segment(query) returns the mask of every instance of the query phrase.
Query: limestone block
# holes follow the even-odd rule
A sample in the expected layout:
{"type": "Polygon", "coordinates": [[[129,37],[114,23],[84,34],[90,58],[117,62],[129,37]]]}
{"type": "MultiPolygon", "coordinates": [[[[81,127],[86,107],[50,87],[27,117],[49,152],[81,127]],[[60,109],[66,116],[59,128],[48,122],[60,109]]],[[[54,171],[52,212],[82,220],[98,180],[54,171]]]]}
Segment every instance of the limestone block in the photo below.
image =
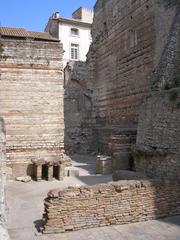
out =
{"type": "Polygon", "coordinates": [[[32,180],[30,176],[24,176],[20,177],[16,177],[16,181],[25,182],[26,183],[31,181],[32,180]]]}

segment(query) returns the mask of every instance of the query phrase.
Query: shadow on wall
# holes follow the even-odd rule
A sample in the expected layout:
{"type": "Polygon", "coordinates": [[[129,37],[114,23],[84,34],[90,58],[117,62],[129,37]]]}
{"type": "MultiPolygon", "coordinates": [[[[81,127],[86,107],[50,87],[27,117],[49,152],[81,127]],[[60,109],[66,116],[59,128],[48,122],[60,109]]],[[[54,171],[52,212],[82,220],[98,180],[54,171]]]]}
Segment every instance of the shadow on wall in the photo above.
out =
{"type": "Polygon", "coordinates": [[[26,174],[27,176],[31,176],[33,180],[34,179],[35,181],[35,165],[34,164],[30,164],[27,166],[27,170],[26,174]]]}
{"type": "Polygon", "coordinates": [[[43,220],[41,219],[34,221],[34,225],[38,233],[39,231],[39,234],[42,230],[43,226],[43,220]]]}

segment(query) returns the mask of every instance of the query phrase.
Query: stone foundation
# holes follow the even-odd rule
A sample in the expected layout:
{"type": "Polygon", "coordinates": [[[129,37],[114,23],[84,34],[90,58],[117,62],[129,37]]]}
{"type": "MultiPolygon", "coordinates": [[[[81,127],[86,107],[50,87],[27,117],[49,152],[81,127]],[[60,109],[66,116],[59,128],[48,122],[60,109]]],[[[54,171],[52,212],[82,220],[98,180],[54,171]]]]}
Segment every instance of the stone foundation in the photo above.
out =
{"type": "Polygon", "coordinates": [[[45,207],[44,222],[44,233],[57,233],[82,229],[120,224],[132,223],[154,219],[176,214],[180,214],[180,192],[176,190],[180,188],[180,182],[160,182],[155,180],[151,181],[147,181],[121,181],[113,183],[97,185],[91,187],[87,186],[78,188],[76,187],[70,187],[64,190],[53,190],[48,193],[48,197],[46,198],[44,203],[45,207]]]}

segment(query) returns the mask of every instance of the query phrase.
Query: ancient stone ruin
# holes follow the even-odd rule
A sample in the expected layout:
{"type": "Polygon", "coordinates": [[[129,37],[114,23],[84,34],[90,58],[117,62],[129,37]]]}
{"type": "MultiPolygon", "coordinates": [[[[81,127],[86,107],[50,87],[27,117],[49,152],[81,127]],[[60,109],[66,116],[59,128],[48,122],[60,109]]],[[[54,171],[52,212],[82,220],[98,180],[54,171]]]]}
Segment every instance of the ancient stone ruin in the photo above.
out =
{"type": "Polygon", "coordinates": [[[180,113],[179,109],[180,93],[180,9],[178,1],[138,1],[97,0],[95,7],[95,15],[92,27],[93,40],[88,55],[86,63],[68,64],[65,70],[65,110],[65,123],[68,129],[65,131],[67,151],[82,152],[94,152],[102,155],[97,158],[97,173],[105,173],[112,166],[113,180],[132,179],[137,180],[131,181],[112,183],[90,187],[70,188],[63,191],[59,190],[49,192],[48,196],[45,200],[44,233],[63,232],[88,228],[142,221],[180,213],[179,196],[177,190],[180,186],[180,160],[180,137],[179,133],[180,127],[180,113]],[[78,121],[73,121],[78,114],[78,121]],[[72,107],[75,111],[69,111],[72,107]]]}
{"type": "MultiPolygon", "coordinates": [[[[44,202],[43,227],[43,233],[57,233],[95,227],[144,221],[172,215],[180,214],[180,155],[180,17],[180,1],[171,0],[97,0],[94,9],[94,20],[92,26],[92,43],[88,53],[86,62],[70,62],[63,71],[62,62],[63,46],[55,39],[46,33],[41,35],[21,29],[14,35],[11,29],[1,29],[2,51],[0,65],[1,69],[0,90],[0,115],[6,128],[6,158],[4,148],[4,127],[0,127],[0,166],[3,174],[6,164],[6,173],[10,179],[27,174],[38,181],[45,180],[52,181],[54,178],[60,180],[71,172],[77,177],[79,173],[75,169],[66,168],[70,163],[68,156],[75,154],[90,154],[97,157],[96,166],[96,174],[112,174],[114,182],[92,186],[72,187],[50,191],[44,202]]],[[[4,216],[4,175],[0,174],[1,184],[0,190],[2,202],[2,216],[4,216]]]]}
{"type": "Polygon", "coordinates": [[[180,84],[179,75],[179,50],[180,38],[179,33],[180,17],[178,1],[136,1],[98,0],[95,6],[95,15],[92,27],[93,41],[91,45],[86,63],[78,62],[74,64],[68,64],[65,70],[65,97],[64,101],[65,107],[65,144],[68,150],[76,152],[94,152],[112,156],[114,170],[135,170],[134,161],[136,161],[136,170],[152,169],[153,175],[161,166],[163,160],[164,172],[159,171],[158,175],[167,175],[167,169],[171,164],[172,173],[176,178],[178,173],[172,172],[179,169],[179,160],[175,165],[170,163],[170,159],[173,155],[173,162],[179,158],[179,134],[175,134],[179,131],[179,88],[180,84]],[[147,166],[153,161],[153,166],[147,166]]]}
{"type": "Polygon", "coordinates": [[[57,39],[55,39],[46,33],[37,33],[31,32],[21,29],[1,28],[1,38],[3,49],[0,63],[1,71],[1,75],[0,94],[1,98],[0,105],[0,115],[5,121],[7,135],[6,146],[7,162],[8,174],[10,178],[29,175],[35,178],[36,167],[33,161],[41,159],[50,163],[58,163],[63,160],[64,144],[64,134],[63,85],[62,46],[57,39]]]}
{"type": "Polygon", "coordinates": [[[180,193],[176,191],[180,187],[179,183],[166,182],[159,185],[159,181],[147,181],[143,180],[141,181],[122,181],[101,185],[96,185],[92,187],[87,186],[79,188],[74,188],[70,187],[64,191],[50,191],[45,201],[44,227],[43,232],[48,234],[51,233],[59,233],[63,232],[83,229],[87,228],[107,226],[111,225],[131,223],[150,220],[163,217],[172,214],[180,214],[180,208],[179,203],[180,193]]]}

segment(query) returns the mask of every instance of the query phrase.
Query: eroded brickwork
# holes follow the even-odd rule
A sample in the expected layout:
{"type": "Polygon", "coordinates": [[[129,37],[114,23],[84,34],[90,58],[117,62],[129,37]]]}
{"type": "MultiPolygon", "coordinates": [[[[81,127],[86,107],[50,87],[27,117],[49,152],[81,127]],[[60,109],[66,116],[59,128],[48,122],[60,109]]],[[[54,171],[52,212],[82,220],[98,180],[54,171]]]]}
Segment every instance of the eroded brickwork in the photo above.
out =
{"type": "Polygon", "coordinates": [[[5,131],[4,122],[2,118],[0,118],[0,223],[4,221],[5,209],[5,196],[4,192],[5,184],[5,166],[6,162],[5,147],[5,131]]]}
{"type": "MultiPolygon", "coordinates": [[[[179,2],[175,1],[121,0],[98,0],[95,6],[95,15],[92,32],[93,38],[85,67],[89,66],[90,71],[83,75],[77,74],[74,79],[79,81],[84,80],[85,86],[91,79],[92,101],[91,123],[92,131],[92,141],[96,142],[96,149],[100,152],[106,152],[111,155],[114,169],[130,169],[130,150],[136,140],[136,145],[132,152],[135,157],[135,162],[132,161],[134,169],[141,172],[130,174],[136,179],[143,179],[139,181],[121,181],[104,185],[89,186],[77,188],[69,188],[63,191],[56,190],[50,192],[45,200],[44,233],[62,232],[109,225],[143,221],[180,213],[179,196],[179,174],[180,170],[179,159],[180,140],[179,136],[180,124],[179,99],[180,95],[179,88],[179,35],[179,2]],[[151,179],[147,180],[148,175],[151,179]]],[[[114,175],[116,180],[124,177],[119,177],[114,175]]]]}
{"type": "Polygon", "coordinates": [[[6,175],[6,151],[5,146],[6,148],[5,130],[4,122],[2,118],[0,116],[0,239],[4,240],[8,240],[9,239],[8,236],[6,229],[6,208],[5,193],[6,175]]]}
{"type": "Polygon", "coordinates": [[[154,177],[158,177],[166,179],[180,179],[180,133],[180,89],[180,8],[177,8],[176,14],[173,19],[169,34],[168,35],[168,40],[164,49],[158,68],[154,75],[152,89],[149,94],[142,107],[139,119],[137,139],[135,150],[135,166],[138,171],[143,171],[149,176],[154,177]]]}
{"type": "Polygon", "coordinates": [[[179,105],[180,99],[180,89],[174,89],[172,90],[166,91],[159,94],[155,93],[150,97],[149,97],[144,105],[144,109],[142,110],[141,117],[139,122],[137,140],[135,153],[135,167],[137,171],[145,172],[149,176],[154,177],[158,177],[166,179],[180,179],[180,137],[179,133],[180,129],[180,125],[179,121],[180,117],[179,105]],[[173,95],[177,99],[170,99],[173,95]]]}
{"type": "Polygon", "coordinates": [[[33,175],[31,161],[41,158],[48,161],[53,161],[60,160],[64,145],[64,123],[63,100],[63,80],[62,51],[62,45],[58,42],[42,41],[14,39],[2,39],[3,49],[2,57],[0,63],[1,70],[0,89],[0,114],[4,119],[6,125],[7,137],[7,164],[12,170],[14,176],[33,175]]]}
{"type": "Polygon", "coordinates": [[[169,40],[169,33],[174,22],[178,3],[170,4],[163,1],[149,1],[145,0],[141,1],[128,1],[124,0],[118,1],[114,0],[108,1],[98,0],[95,6],[95,15],[92,29],[93,41],[92,46],[95,64],[93,104],[95,109],[96,124],[101,126],[98,133],[100,142],[103,142],[103,130],[109,132],[109,136],[114,135],[114,129],[127,128],[137,128],[139,112],[143,101],[147,95],[151,85],[153,72],[159,67],[159,63],[164,55],[164,51],[169,40]]]}
{"type": "Polygon", "coordinates": [[[144,221],[180,213],[180,207],[179,200],[180,194],[177,190],[180,186],[178,182],[162,182],[151,181],[143,181],[124,181],[101,185],[96,185],[91,187],[87,186],[78,188],[74,188],[70,187],[63,191],[57,190],[49,192],[48,196],[45,200],[45,210],[44,221],[45,219],[44,233],[55,233],[76,230],[87,228],[129,223],[144,221]]]}
{"type": "Polygon", "coordinates": [[[155,41],[155,31],[153,23],[153,5],[151,1],[127,1],[123,0],[119,1],[114,0],[108,1],[100,1],[95,4],[95,15],[92,32],[93,38],[93,44],[96,51],[96,65],[96,74],[94,82],[94,101],[96,113],[97,123],[107,126],[117,125],[121,127],[137,127],[137,122],[138,110],[142,100],[146,94],[149,84],[149,80],[147,76],[152,73],[154,67],[153,60],[153,56],[155,41]]]}
{"type": "Polygon", "coordinates": [[[89,72],[90,68],[87,63],[83,62],[70,62],[65,69],[65,79],[64,86],[65,90],[64,101],[64,109],[65,131],[65,150],[70,153],[88,153],[92,148],[92,114],[93,110],[92,97],[92,81],[86,76],[90,76],[89,72]]]}
{"type": "MultiPolygon", "coordinates": [[[[173,27],[177,24],[177,11],[179,4],[177,1],[159,1],[135,0],[137,1],[123,0],[120,1],[114,0],[107,1],[103,0],[97,0],[95,7],[95,14],[92,29],[92,34],[93,40],[87,58],[87,62],[83,65],[83,71],[87,74],[81,74],[82,67],[77,64],[74,72],[78,73],[74,79],[84,83],[85,88],[91,91],[91,98],[92,108],[91,112],[85,111],[81,115],[69,114],[68,119],[76,119],[78,123],[86,128],[86,121],[79,121],[78,117],[84,114],[91,118],[89,122],[93,134],[85,133],[84,136],[88,137],[89,142],[96,143],[91,145],[95,151],[102,153],[113,154],[113,149],[118,148],[116,143],[113,147],[112,138],[120,138],[123,134],[125,138],[129,138],[128,142],[136,143],[130,140],[133,139],[136,133],[139,115],[142,104],[149,92],[150,88],[159,85],[159,79],[168,74],[163,70],[164,74],[162,76],[162,69],[172,69],[168,76],[173,76],[176,83],[177,74],[174,70],[176,67],[172,64],[174,60],[162,63],[165,58],[170,55],[172,51],[164,52],[168,45],[171,45],[171,50],[175,48],[177,43],[173,43],[169,37],[173,27]],[[157,79],[153,78],[154,73],[156,73],[157,79]]],[[[127,167],[131,157],[126,154],[126,159],[123,165],[127,167]]],[[[120,150],[116,151],[116,156],[122,155],[120,150]]],[[[114,157],[115,165],[120,165],[116,160],[118,157],[114,157]]],[[[73,128],[77,129],[78,133],[82,133],[81,129],[73,128]]],[[[121,149],[121,139],[118,147],[121,149]]],[[[83,107],[86,105],[81,100],[83,107]]],[[[81,97],[74,95],[77,99],[81,97]]],[[[176,37],[176,33],[174,33],[174,38],[176,37]]],[[[177,59],[176,55],[173,59],[177,59]]],[[[77,104],[77,100],[73,103],[77,104]]]]}

